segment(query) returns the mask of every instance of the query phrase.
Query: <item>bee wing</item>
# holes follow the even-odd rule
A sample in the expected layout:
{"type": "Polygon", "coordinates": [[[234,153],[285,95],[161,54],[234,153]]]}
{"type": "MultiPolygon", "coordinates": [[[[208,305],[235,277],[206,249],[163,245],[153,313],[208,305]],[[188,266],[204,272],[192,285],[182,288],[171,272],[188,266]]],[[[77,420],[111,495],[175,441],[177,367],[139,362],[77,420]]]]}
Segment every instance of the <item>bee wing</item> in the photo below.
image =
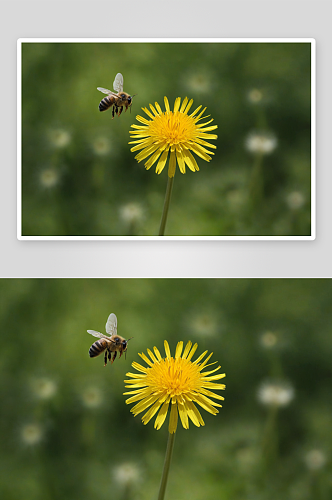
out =
{"type": "Polygon", "coordinates": [[[98,87],[97,90],[106,94],[113,94],[113,92],[107,89],[100,87],[98,87]]]}
{"type": "Polygon", "coordinates": [[[123,77],[121,73],[118,73],[115,78],[115,79],[113,83],[113,89],[118,93],[123,91],[123,77]]]}
{"type": "Polygon", "coordinates": [[[106,324],[105,328],[107,333],[110,335],[115,335],[117,332],[117,318],[115,314],[113,313],[111,313],[108,318],[106,324]]]}
{"type": "Polygon", "coordinates": [[[109,337],[108,337],[105,335],[99,332],[92,330],[87,330],[87,332],[95,337],[108,339],[109,341],[109,337]]]}

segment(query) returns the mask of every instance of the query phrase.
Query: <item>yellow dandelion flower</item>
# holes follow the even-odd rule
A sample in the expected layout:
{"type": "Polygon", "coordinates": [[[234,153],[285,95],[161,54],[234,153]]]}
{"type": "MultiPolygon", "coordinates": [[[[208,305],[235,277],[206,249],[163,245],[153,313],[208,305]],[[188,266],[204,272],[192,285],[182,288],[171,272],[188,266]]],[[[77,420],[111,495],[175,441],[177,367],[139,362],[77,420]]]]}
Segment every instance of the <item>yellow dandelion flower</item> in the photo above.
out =
{"type": "Polygon", "coordinates": [[[128,144],[136,144],[130,151],[140,151],[135,158],[139,162],[150,156],[144,165],[148,170],[158,161],[155,172],[160,175],[165,166],[169,155],[168,177],[174,177],[177,163],[181,173],[185,173],[187,165],[193,172],[200,170],[192,152],[206,161],[210,161],[213,154],[208,148],[217,148],[206,140],[217,139],[217,135],[208,133],[216,129],[217,125],[206,126],[214,120],[212,119],[204,123],[197,123],[210,115],[203,117],[206,107],[201,111],[202,106],[197,107],[190,115],[188,113],[193,103],[193,98],[189,102],[187,96],[182,102],[180,97],[176,98],[173,111],[171,111],[167,97],[163,97],[166,109],[164,113],[156,101],[155,106],[150,104],[151,111],[147,108],[142,108],[151,120],[137,115],[136,119],[143,125],[131,125],[135,130],[130,131],[132,139],[136,139],[128,144]]]}
{"type": "Polygon", "coordinates": [[[200,355],[195,361],[191,361],[198,345],[189,341],[183,351],[183,342],[178,342],[174,359],[171,354],[168,342],[164,341],[166,358],[162,358],[158,349],[154,346],[154,353],[148,348],[150,359],[143,353],[138,355],[147,363],[148,367],[143,366],[136,362],[131,365],[140,373],[127,373],[126,375],[132,379],[124,381],[132,391],[123,394],[132,396],[126,400],[127,404],[138,402],[131,410],[135,416],[148,409],[142,418],[145,426],[158,411],[154,426],[158,430],[163,425],[170,406],[169,433],[172,434],[176,432],[179,414],[182,425],[185,429],[189,429],[189,419],[198,427],[205,424],[196,404],[215,416],[218,412],[217,408],[222,406],[209,398],[224,400],[222,396],[211,391],[211,389],[224,390],[226,385],[214,383],[215,381],[224,378],[226,373],[211,375],[220,369],[220,365],[212,370],[202,372],[203,369],[216,363],[207,364],[213,353],[209,355],[202,361],[206,355],[207,351],[200,355]]]}

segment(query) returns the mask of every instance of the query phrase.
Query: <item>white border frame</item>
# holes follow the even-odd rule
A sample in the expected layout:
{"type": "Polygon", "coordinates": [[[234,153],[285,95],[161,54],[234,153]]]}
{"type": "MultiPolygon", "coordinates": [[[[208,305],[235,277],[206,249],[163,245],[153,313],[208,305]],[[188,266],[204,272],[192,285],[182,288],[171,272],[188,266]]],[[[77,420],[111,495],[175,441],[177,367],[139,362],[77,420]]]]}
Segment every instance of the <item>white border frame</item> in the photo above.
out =
{"type": "Polygon", "coordinates": [[[249,240],[256,241],[315,240],[316,236],[316,40],[312,38],[184,38],[98,38],[19,38],[17,42],[17,240],[35,240],[48,241],[52,240],[83,241],[113,241],[120,240],[124,241],[153,240],[165,241],[169,240],[188,241],[203,240],[232,241],[249,240]],[[311,236],[306,236],[22,236],[22,129],[22,63],[22,43],[311,43],[311,49],[311,236]]]}

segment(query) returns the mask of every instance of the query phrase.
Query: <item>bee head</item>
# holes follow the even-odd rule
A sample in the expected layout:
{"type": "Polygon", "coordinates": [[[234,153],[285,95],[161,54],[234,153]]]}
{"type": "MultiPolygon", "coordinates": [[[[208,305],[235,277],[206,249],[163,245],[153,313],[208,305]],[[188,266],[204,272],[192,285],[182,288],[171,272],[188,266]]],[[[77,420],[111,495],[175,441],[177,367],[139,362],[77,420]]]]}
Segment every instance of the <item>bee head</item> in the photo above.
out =
{"type": "Polygon", "coordinates": [[[131,106],[132,102],[133,97],[137,95],[137,94],[132,95],[134,96],[129,96],[128,99],[129,106],[130,104],[131,106]]]}
{"type": "Polygon", "coordinates": [[[127,347],[127,344],[133,337],[129,338],[128,340],[124,340],[123,342],[123,346],[126,351],[127,347]]]}

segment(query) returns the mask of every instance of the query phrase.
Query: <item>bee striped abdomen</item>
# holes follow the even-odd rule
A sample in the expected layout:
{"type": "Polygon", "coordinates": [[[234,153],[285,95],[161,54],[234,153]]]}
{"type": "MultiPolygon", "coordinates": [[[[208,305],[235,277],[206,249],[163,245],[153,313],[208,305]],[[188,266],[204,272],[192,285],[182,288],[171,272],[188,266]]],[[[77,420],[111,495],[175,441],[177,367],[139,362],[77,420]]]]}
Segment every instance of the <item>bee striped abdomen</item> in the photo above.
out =
{"type": "Polygon", "coordinates": [[[105,349],[107,347],[106,342],[101,340],[102,341],[97,341],[93,344],[92,345],[89,350],[89,356],[91,357],[95,357],[101,354],[105,349]]]}
{"type": "Polygon", "coordinates": [[[111,96],[107,96],[103,98],[99,104],[99,109],[100,111],[104,111],[110,108],[114,103],[114,97],[111,96]]]}

